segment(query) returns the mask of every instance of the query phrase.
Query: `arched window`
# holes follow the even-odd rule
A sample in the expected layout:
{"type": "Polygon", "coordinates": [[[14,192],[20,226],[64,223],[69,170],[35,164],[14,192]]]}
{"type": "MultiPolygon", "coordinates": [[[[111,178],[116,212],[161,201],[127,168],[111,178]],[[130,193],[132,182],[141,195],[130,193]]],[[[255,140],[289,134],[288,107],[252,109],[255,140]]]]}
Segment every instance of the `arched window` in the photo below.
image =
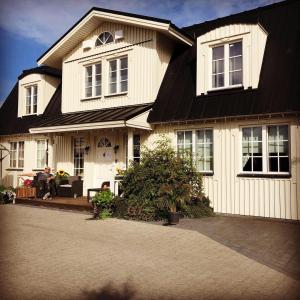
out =
{"type": "Polygon", "coordinates": [[[111,147],[111,143],[109,139],[105,137],[104,137],[100,139],[97,146],[98,148],[107,147],[111,147]]]}
{"type": "Polygon", "coordinates": [[[100,46],[105,44],[112,43],[114,40],[113,35],[109,32],[102,32],[98,37],[96,41],[96,46],[100,46]]]}

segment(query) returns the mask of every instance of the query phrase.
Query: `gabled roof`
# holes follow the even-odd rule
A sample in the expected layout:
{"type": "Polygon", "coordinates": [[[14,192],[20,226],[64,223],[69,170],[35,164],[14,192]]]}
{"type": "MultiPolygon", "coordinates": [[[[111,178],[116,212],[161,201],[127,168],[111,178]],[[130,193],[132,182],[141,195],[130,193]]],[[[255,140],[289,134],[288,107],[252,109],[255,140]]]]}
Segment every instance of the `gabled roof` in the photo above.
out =
{"type": "Polygon", "coordinates": [[[9,135],[16,134],[29,133],[29,128],[33,127],[37,123],[41,121],[47,117],[54,117],[61,114],[61,84],[57,89],[51,99],[42,115],[35,115],[25,116],[21,118],[18,118],[18,83],[16,83],[14,87],[4,103],[0,109],[0,135],[9,135]]]}
{"type": "Polygon", "coordinates": [[[193,43],[193,39],[189,34],[175,26],[170,20],[155,18],[147,16],[111,10],[101,8],[93,7],[59,39],[43,54],[39,57],[37,61],[39,65],[44,64],[51,66],[58,67],[61,63],[62,57],[70,51],[89,34],[99,26],[101,22],[110,21],[147,28],[159,31],[180,42],[191,46],[193,43]]]}
{"type": "Polygon", "coordinates": [[[53,77],[61,78],[62,74],[61,70],[53,68],[46,66],[42,66],[34,68],[31,69],[23,70],[22,74],[17,78],[20,80],[25,77],[31,74],[42,74],[49,75],[53,77]]]}
{"type": "Polygon", "coordinates": [[[293,0],[279,3],[196,25],[184,28],[186,32],[194,36],[199,36],[219,27],[231,24],[249,23],[254,24],[260,23],[269,33],[267,40],[258,88],[253,90],[229,90],[218,91],[196,97],[196,45],[186,50],[176,49],[169,65],[152,110],[149,115],[148,122],[153,123],[159,123],[177,121],[197,120],[267,114],[300,112],[300,62],[299,58],[300,48],[300,1],[293,0]]]}

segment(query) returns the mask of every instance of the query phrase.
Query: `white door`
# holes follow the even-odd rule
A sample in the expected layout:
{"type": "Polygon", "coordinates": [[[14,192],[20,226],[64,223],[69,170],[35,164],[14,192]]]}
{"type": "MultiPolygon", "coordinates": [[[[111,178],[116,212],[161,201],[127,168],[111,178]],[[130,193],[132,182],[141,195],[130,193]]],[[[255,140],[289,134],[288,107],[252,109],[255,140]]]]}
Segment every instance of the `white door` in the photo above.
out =
{"type": "Polygon", "coordinates": [[[114,178],[115,172],[114,168],[115,166],[115,155],[113,147],[114,147],[114,137],[112,136],[108,136],[104,135],[106,136],[100,136],[96,141],[96,152],[95,165],[96,183],[95,181],[96,187],[100,185],[102,181],[108,181],[114,178]]]}

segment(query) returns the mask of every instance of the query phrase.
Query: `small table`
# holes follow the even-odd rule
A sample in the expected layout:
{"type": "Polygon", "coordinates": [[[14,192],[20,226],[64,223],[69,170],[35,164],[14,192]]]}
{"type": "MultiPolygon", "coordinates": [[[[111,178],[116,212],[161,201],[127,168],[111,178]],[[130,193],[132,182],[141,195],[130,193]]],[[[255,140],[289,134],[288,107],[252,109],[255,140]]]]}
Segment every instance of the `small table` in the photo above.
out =
{"type": "Polygon", "coordinates": [[[90,192],[99,192],[103,190],[100,188],[89,188],[91,189],[87,189],[87,198],[88,204],[90,201],[90,192]]]}

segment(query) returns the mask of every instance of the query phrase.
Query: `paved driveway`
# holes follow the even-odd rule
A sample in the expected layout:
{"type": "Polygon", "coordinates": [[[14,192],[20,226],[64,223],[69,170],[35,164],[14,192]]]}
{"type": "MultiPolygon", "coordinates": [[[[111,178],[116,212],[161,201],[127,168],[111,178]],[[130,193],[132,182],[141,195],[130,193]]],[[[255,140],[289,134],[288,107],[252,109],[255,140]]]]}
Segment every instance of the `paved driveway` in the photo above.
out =
{"type": "Polygon", "coordinates": [[[0,207],[1,236],[0,271],[1,299],[251,299],[298,299],[300,281],[258,262],[196,231],[114,219],[103,221],[91,221],[88,215],[30,207],[6,205],[0,207]]]}

